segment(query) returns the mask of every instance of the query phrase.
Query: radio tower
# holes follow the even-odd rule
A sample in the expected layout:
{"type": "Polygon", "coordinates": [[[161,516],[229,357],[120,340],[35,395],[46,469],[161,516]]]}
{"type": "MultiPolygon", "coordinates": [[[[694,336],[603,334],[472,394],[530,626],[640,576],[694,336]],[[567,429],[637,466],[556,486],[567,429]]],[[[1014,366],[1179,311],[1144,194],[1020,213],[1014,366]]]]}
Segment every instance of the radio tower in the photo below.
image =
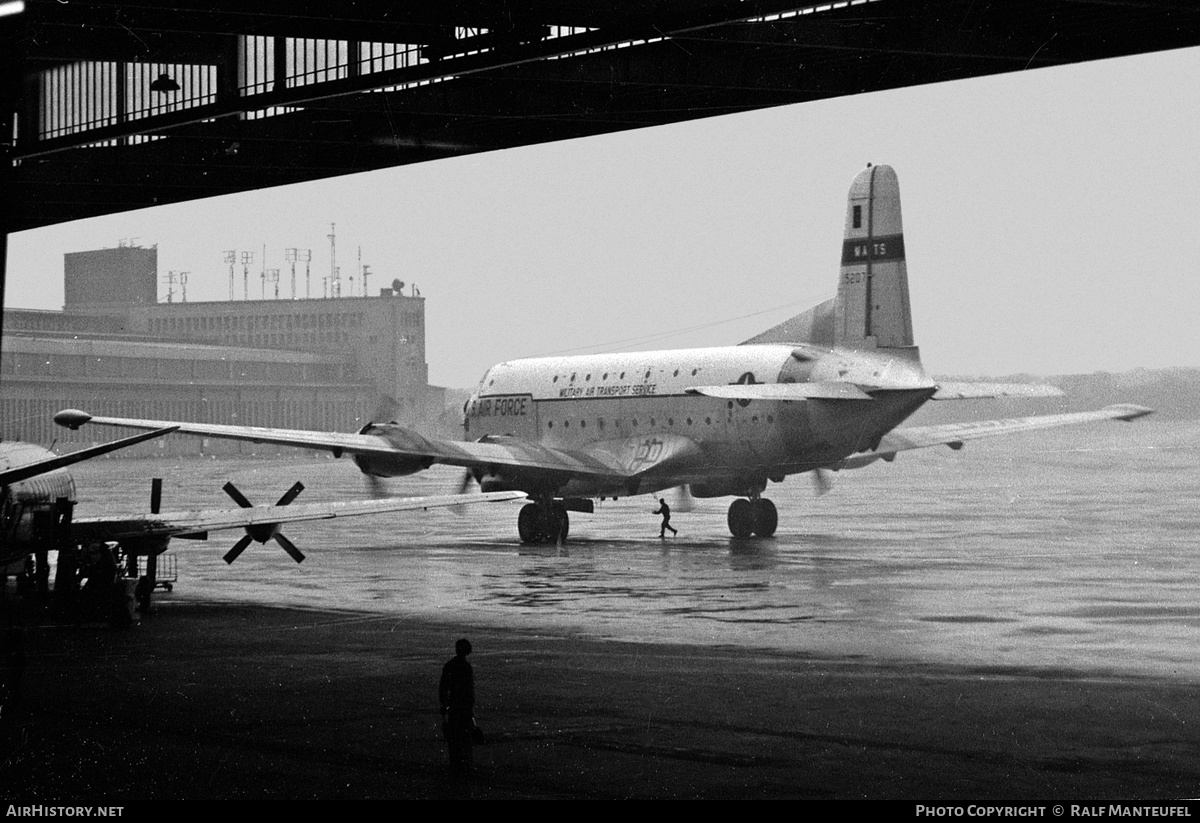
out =
{"type": "Polygon", "coordinates": [[[224,252],[224,262],[229,265],[229,299],[232,303],[235,297],[235,280],[234,269],[237,258],[237,254],[236,250],[228,250],[224,252]]]}
{"type": "Polygon", "coordinates": [[[330,284],[328,296],[335,297],[340,296],[340,285],[337,266],[336,265],[336,247],[335,224],[331,222],[331,232],[328,236],[331,248],[331,272],[329,282],[330,284]]]}
{"type": "Polygon", "coordinates": [[[248,267],[253,262],[254,256],[254,252],[241,252],[241,261],[243,265],[244,273],[244,300],[248,300],[248,267]]]}

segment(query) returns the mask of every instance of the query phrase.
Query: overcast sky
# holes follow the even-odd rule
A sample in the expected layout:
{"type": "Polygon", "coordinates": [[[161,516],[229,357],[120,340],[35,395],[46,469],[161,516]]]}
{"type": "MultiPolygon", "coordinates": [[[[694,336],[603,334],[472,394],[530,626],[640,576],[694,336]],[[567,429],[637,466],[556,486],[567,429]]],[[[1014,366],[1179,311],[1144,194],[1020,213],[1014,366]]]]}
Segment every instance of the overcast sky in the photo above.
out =
{"type": "Polygon", "coordinates": [[[928,370],[943,375],[1053,374],[1200,365],[1200,278],[1193,250],[1200,236],[1200,48],[803,104],[599,137],[470,156],[65,224],[10,236],[5,301],[10,307],[62,308],[63,253],[114,246],[124,239],[158,247],[160,272],[189,270],[188,301],[227,299],[226,249],[256,252],[249,295],[262,294],[257,272],[265,243],[268,265],[290,278],[284,248],[311,248],[314,295],[329,270],[329,223],[336,223],[338,263],[345,279],[356,269],[358,248],[372,271],[371,292],[397,278],[417,285],[426,300],[428,363],[433,384],[467,388],[499,360],[556,353],[735,344],[835,293],[847,187],[866,162],[891,164],[900,179],[915,335],[928,370]]]}

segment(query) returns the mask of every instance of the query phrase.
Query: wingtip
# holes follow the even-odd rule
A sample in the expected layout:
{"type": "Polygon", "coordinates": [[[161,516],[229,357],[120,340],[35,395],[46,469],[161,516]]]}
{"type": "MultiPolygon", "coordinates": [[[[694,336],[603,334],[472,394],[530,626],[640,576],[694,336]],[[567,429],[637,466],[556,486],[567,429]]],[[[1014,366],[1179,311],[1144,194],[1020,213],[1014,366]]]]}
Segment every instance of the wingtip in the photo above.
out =
{"type": "Polygon", "coordinates": [[[66,409],[61,411],[54,416],[54,423],[72,430],[76,430],[93,419],[91,415],[83,411],[76,409],[66,409]]]}
{"type": "Polygon", "coordinates": [[[1129,422],[1142,417],[1155,413],[1154,409],[1134,404],[1116,404],[1107,407],[1108,410],[1114,412],[1114,419],[1129,422]]]}

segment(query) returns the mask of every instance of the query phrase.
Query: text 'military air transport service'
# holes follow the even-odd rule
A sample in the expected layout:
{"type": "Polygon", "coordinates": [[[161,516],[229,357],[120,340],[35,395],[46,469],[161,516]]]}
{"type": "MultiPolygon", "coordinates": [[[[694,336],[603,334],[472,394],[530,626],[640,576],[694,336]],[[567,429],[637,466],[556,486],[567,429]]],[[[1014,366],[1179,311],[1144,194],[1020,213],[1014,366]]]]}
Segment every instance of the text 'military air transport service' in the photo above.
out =
{"type": "Polygon", "coordinates": [[[1095,411],[932,426],[897,428],[928,400],[1058,395],[1059,389],[1042,385],[934,382],[925,372],[913,337],[898,182],[892,167],[876,164],[856,175],[849,192],[837,296],[737,346],[514,360],[490,368],[464,408],[464,442],[435,440],[393,423],[375,422],[352,434],[91,416],[79,410],[60,411],[55,420],[71,429],[92,422],[147,430],[175,426],[182,433],[297,446],[348,454],[369,477],[411,475],[437,462],[462,467],[486,491],[521,491],[530,497],[517,519],[520,539],[532,543],[565,539],[570,511],[593,512],[593,499],[652,493],[685,485],[695,497],[733,497],[727,523],[733,536],[771,536],[779,524],[776,506],[764,495],[769,485],[796,473],[812,472],[822,486],[825,473],[894,459],[899,451],[936,445],[960,448],[968,439],[1099,420],[1132,420],[1152,410],[1124,403],[1095,411]]]}

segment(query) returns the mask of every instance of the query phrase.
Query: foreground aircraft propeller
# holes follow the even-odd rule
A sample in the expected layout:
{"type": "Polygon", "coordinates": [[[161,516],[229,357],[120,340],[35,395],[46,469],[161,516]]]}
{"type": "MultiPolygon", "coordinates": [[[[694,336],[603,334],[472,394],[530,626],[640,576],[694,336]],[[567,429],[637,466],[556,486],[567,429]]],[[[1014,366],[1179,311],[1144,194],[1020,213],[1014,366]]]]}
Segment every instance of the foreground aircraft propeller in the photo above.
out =
{"type": "MultiPolygon", "coordinates": [[[[297,563],[301,563],[305,558],[304,554],[287,538],[280,532],[278,522],[246,526],[246,533],[223,557],[225,562],[230,565],[248,546],[253,540],[263,544],[269,539],[274,539],[297,563]]],[[[253,504],[236,488],[232,482],[227,482],[222,489],[242,508],[253,508],[253,504]]],[[[302,483],[296,482],[277,502],[276,506],[288,506],[305,488],[302,483]]]]}

